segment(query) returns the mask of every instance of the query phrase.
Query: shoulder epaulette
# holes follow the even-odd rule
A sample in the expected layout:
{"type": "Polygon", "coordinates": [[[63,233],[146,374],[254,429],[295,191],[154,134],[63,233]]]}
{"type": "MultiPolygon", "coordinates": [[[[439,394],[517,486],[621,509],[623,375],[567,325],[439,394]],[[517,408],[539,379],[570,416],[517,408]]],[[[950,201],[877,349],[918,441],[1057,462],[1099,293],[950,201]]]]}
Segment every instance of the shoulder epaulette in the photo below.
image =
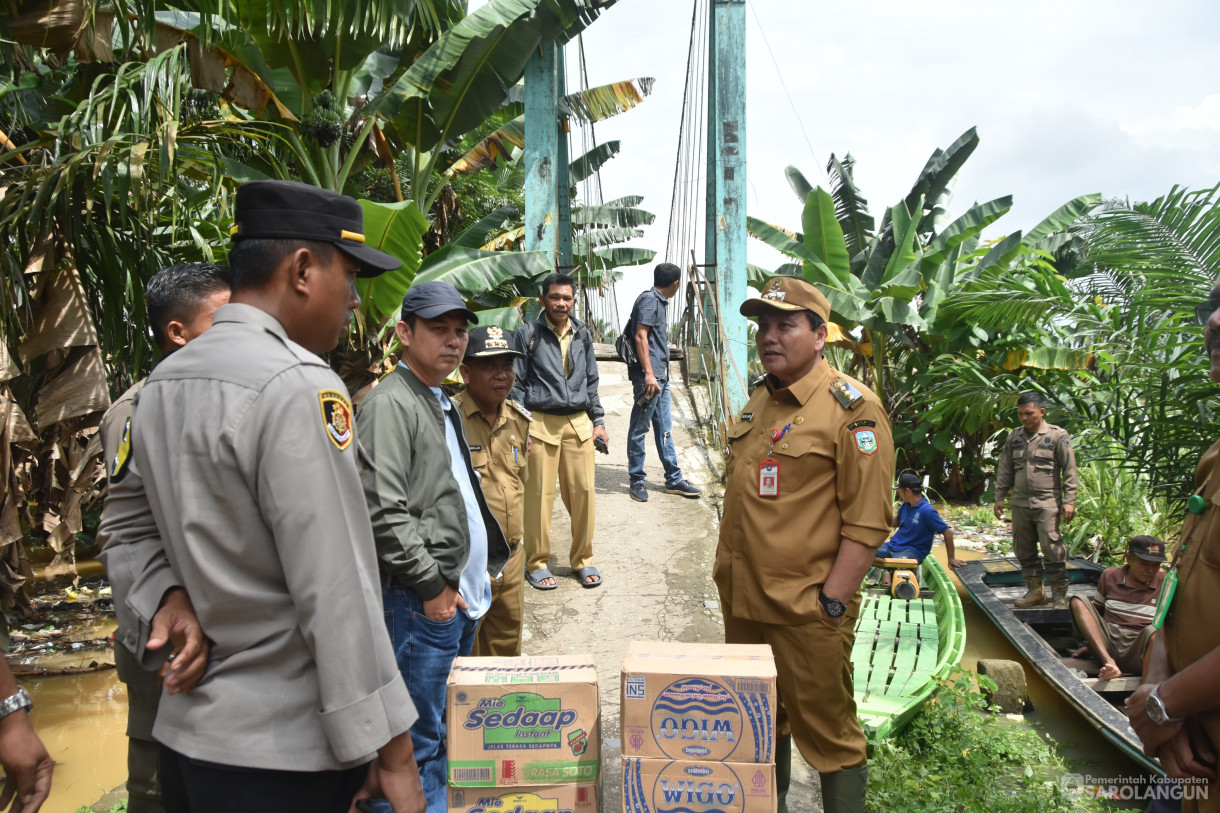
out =
{"type": "Polygon", "coordinates": [[[830,389],[835,398],[843,409],[849,410],[853,408],[855,404],[863,398],[863,394],[844,378],[836,378],[830,385],[830,389]]]}
{"type": "Polygon", "coordinates": [[[513,399],[506,399],[506,402],[529,421],[532,421],[532,412],[526,408],[521,404],[513,399]]]}

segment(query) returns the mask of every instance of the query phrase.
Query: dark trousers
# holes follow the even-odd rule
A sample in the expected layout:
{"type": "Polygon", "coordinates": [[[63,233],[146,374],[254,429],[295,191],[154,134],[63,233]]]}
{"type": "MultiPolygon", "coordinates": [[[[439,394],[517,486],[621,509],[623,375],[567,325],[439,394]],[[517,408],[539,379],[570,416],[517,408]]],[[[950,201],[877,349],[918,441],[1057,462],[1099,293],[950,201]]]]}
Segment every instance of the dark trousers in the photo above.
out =
{"type": "Polygon", "coordinates": [[[361,788],[368,772],[368,765],[340,771],[301,772],[246,768],[193,760],[162,745],[160,756],[160,771],[163,804],[168,813],[346,813],[354,796],[361,788]]]}

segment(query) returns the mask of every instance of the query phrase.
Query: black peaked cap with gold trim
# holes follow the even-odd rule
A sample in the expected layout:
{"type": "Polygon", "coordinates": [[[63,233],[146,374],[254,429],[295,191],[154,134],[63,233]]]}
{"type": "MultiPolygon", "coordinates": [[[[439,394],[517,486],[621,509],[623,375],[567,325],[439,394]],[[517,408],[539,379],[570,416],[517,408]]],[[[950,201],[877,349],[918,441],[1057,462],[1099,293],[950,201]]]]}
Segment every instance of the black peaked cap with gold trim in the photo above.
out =
{"type": "Polygon", "coordinates": [[[359,203],[350,197],[299,182],[276,180],[257,180],[243,183],[237,191],[235,223],[229,235],[235,243],[245,239],[295,239],[332,243],[345,254],[360,263],[359,277],[373,277],[401,266],[401,261],[391,255],[366,245],[363,230],[363,211],[359,203]]]}
{"type": "Polygon", "coordinates": [[[511,348],[509,342],[509,332],[504,331],[499,325],[479,326],[468,333],[468,343],[463,360],[501,356],[524,357],[525,354],[511,348]]]}

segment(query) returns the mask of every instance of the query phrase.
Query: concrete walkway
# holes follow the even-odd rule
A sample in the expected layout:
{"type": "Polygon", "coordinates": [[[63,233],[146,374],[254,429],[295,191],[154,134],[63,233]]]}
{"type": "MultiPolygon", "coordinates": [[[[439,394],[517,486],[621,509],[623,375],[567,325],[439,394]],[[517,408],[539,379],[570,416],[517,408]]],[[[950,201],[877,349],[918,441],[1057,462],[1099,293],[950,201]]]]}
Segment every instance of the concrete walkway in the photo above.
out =
{"type": "MultiPolygon", "coordinates": [[[[625,447],[633,394],[622,363],[600,362],[600,391],[610,442],[610,455],[597,455],[594,560],[605,581],[601,588],[583,589],[569,567],[570,522],[561,500],[557,499],[553,524],[551,569],[560,585],[556,590],[543,592],[526,587],[525,655],[592,653],[598,666],[602,722],[603,811],[621,810],[621,781],[619,712],[621,667],[628,641],[723,642],[723,624],[711,569],[717,542],[722,489],[718,451],[707,449],[695,416],[692,395],[684,386],[676,363],[671,372],[673,439],[686,480],[705,491],[698,501],[664,493],[663,470],[650,437],[645,466],[650,499],[646,504],[630,499],[625,447]]],[[[815,774],[797,756],[789,802],[791,813],[818,812],[815,774]]]]}

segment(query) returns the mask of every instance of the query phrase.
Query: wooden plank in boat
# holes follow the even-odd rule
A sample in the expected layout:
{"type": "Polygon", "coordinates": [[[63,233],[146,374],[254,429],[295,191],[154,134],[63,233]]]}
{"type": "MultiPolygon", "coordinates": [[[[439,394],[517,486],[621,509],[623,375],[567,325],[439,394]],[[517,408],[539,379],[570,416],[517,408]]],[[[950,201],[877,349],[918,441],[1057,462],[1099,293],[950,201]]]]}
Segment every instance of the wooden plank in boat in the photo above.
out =
{"type": "Polygon", "coordinates": [[[890,621],[879,622],[877,642],[872,654],[867,686],[868,691],[877,694],[886,694],[891,672],[898,634],[898,622],[890,621]]]}
{"type": "Polygon", "coordinates": [[[899,636],[895,652],[891,678],[887,694],[901,694],[905,689],[915,671],[920,642],[917,626],[908,623],[902,625],[899,631],[899,636]]]}

